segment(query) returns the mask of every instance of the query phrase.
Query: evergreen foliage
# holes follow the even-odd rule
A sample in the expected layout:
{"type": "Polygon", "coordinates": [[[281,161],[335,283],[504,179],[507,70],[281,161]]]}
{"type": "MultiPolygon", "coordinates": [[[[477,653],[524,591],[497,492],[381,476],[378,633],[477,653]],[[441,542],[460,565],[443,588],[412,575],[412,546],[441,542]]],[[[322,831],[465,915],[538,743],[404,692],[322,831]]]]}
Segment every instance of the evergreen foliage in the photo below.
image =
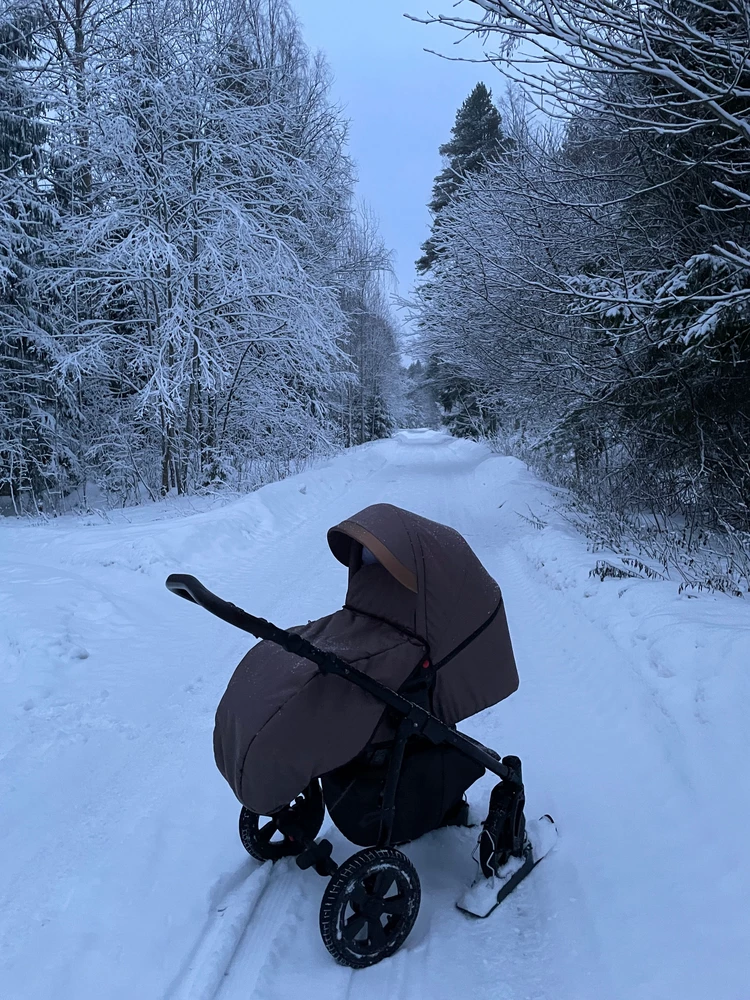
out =
{"type": "Polygon", "coordinates": [[[400,359],[398,330],[388,307],[382,286],[371,276],[356,289],[348,291],[343,300],[343,306],[348,322],[348,331],[343,347],[350,360],[352,370],[357,372],[359,377],[349,381],[343,396],[341,408],[344,432],[344,441],[347,446],[358,445],[374,439],[388,437],[402,419],[402,386],[403,376],[400,359]]]}
{"type": "Polygon", "coordinates": [[[56,430],[65,413],[64,400],[57,401],[46,376],[55,354],[36,293],[35,276],[43,257],[44,238],[50,229],[54,216],[43,189],[43,148],[48,134],[42,97],[27,78],[24,69],[38,57],[38,34],[44,22],[39,10],[27,5],[10,5],[0,17],[0,496],[8,496],[17,507],[19,489],[37,497],[56,486],[61,470],[69,463],[69,453],[56,430]]]}
{"type": "Polygon", "coordinates": [[[750,254],[746,218],[750,189],[750,74],[745,63],[750,40],[744,11],[732,4],[708,7],[697,0],[676,0],[646,8],[564,0],[555,9],[536,4],[523,17],[509,0],[487,0],[475,29],[503,34],[498,66],[523,82],[510,90],[504,120],[515,143],[514,154],[466,177],[435,217],[429,278],[419,288],[419,324],[440,397],[456,418],[455,399],[470,400],[454,432],[504,436],[547,464],[546,471],[605,509],[647,515],[659,526],[675,518],[692,536],[701,526],[731,531],[750,529],[750,254]],[[559,123],[540,124],[530,111],[532,87],[558,101],[559,123]],[[516,44],[541,46],[550,69],[535,77],[516,44]]]}
{"type": "MultiPolygon", "coordinates": [[[[440,155],[448,160],[435,179],[429,208],[434,216],[447,206],[467,177],[480,172],[493,162],[512,151],[514,144],[512,139],[503,134],[500,114],[492,101],[491,91],[481,82],[476,85],[458,110],[451,132],[451,139],[439,147],[440,155]]],[[[436,250],[434,240],[428,239],[423,246],[423,255],[416,263],[418,272],[423,273],[429,270],[435,262],[436,250]]]]}
{"type": "Polygon", "coordinates": [[[410,363],[405,373],[405,400],[406,406],[403,418],[403,426],[411,428],[437,428],[440,423],[440,413],[434,393],[427,376],[427,368],[420,359],[410,363]]]}
{"type": "MultiPolygon", "coordinates": [[[[503,132],[501,115],[492,101],[491,93],[481,81],[474,88],[458,110],[450,141],[440,146],[440,154],[447,158],[447,163],[435,180],[429,207],[434,216],[431,236],[423,246],[423,255],[416,263],[417,271],[426,275],[420,293],[424,301],[429,300],[432,285],[441,281],[441,215],[457,197],[470,179],[491,169],[513,153],[515,140],[503,132]]],[[[483,403],[473,384],[459,368],[438,351],[429,355],[426,376],[443,413],[443,424],[456,436],[474,438],[493,433],[496,426],[495,418],[483,403]]]]}
{"type": "Polygon", "coordinates": [[[458,110],[449,141],[439,147],[440,155],[447,158],[448,162],[434,182],[432,200],[428,206],[434,214],[445,207],[460,185],[470,174],[479,172],[489,163],[495,160],[508,146],[501,129],[501,117],[491,98],[491,93],[481,81],[474,88],[458,110]]]}

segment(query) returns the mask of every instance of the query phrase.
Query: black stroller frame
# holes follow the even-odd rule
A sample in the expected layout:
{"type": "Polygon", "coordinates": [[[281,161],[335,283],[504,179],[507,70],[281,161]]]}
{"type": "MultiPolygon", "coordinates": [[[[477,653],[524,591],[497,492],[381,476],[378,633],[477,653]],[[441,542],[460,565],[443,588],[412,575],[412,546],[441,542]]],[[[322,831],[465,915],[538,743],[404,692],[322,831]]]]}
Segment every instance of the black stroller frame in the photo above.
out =
{"type": "Polygon", "coordinates": [[[275,813],[262,828],[258,816],[243,807],[240,819],[240,836],[248,852],[261,862],[293,855],[300,870],[310,868],[331,880],[321,903],[320,928],[324,943],[337,962],[357,969],[371,965],[396,952],[412,929],[420,905],[420,883],[410,860],[392,845],[397,790],[407,742],[418,735],[435,745],[448,744],[501,779],[491,793],[489,810],[479,838],[479,861],[483,876],[491,879],[512,856],[524,860],[513,876],[503,882],[497,903],[506,897],[535,865],[525,833],[524,790],[520,760],[514,756],[503,757],[447,724],[416,703],[365,674],[334,653],[320,649],[302,637],[252,615],[212,593],[193,576],[173,573],[166,581],[167,589],[236,627],[315,663],[322,674],[342,677],[384,703],[400,720],[390,752],[384,790],[378,841],[375,846],[358,852],[340,867],[333,861],[330,841],[316,839],[325,814],[318,778],[292,803],[275,813]],[[277,831],[285,838],[280,845],[269,840],[277,831]]]}

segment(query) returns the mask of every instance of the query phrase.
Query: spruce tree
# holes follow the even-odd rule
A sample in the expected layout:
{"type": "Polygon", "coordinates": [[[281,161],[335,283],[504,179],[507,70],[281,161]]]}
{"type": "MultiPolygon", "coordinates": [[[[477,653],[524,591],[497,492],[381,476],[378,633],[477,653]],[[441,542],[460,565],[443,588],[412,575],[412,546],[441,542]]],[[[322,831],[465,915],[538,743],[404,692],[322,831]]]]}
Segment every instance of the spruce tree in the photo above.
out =
{"type": "Polygon", "coordinates": [[[40,315],[35,290],[35,273],[39,263],[43,233],[51,218],[40,184],[43,145],[47,134],[42,119],[44,108],[27,75],[37,55],[36,35],[43,23],[38,11],[27,5],[10,5],[0,17],[0,495],[9,495],[16,510],[24,508],[26,495],[32,496],[32,506],[38,506],[40,497],[53,483],[63,461],[58,451],[59,409],[47,377],[49,366],[49,340],[44,330],[44,317],[40,315]]]}
{"type": "MultiPolygon", "coordinates": [[[[501,115],[493,103],[491,92],[481,81],[474,88],[458,110],[449,141],[439,147],[439,152],[448,159],[443,169],[436,177],[429,207],[433,215],[432,233],[423,246],[423,255],[416,263],[417,270],[423,274],[431,270],[441,256],[436,235],[442,211],[448,206],[469,177],[482,172],[515,149],[517,143],[503,132],[501,115]]],[[[426,378],[443,410],[442,422],[455,436],[478,437],[494,433],[497,429],[495,420],[490,418],[478,398],[476,389],[457,368],[434,356],[429,359],[426,378]]],[[[431,280],[439,282],[442,277],[433,273],[431,280]]]]}
{"type": "Polygon", "coordinates": [[[39,18],[33,10],[9,8],[0,21],[0,303],[6,308],[19,303],[27,290],[25,284],[32,247],[44,214],[42,199],[38,190],[37,179],[40,168],[40,152],[47,133],[41,121],[42,107],[24,77],[25,66],[37,55],[34,33],[39,27],[39,18]]]}
{"type": "MultiPolygon", "coordinates": [[[[513,140],[505,136],[502,130],[502,117],[492,101],[491,91],[481,81],[474,88],[458,110],[449,141],[439,147],[440,154],[448,159],[446,165],[435,179],[429,208],[435,216],[446,206],[464,181],[470,174],[482,171],[486,166],[514,148],[513,140]]],[[[437,254],[432,235],[423,245],[423,255],[415,264],[420,273],[427,271],[435,261],[437,254]]]]}
{"type": "Polygon", "coordinates": [[[395,423],[387,407],[381,388],[376,382],[372,396],[368,401],[369,419],[369,440],[376,440],[390,437],[395,429],[395,423]]]}

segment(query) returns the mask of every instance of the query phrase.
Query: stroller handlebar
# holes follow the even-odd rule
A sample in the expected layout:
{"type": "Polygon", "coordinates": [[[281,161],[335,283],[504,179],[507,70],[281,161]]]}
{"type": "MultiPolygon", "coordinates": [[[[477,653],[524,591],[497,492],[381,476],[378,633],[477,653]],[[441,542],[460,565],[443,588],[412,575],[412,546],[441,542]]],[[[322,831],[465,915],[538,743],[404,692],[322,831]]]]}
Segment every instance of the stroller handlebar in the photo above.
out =
{"type": "Polygon", "coordinates": [[[215,596],[202,585],[195,577],[185,574],[171,574],[167,579],[166,584],[167,588],[173,593],[194,603],[202,604],[206,596],[215,598],[215,596]]]}
{"type": "Polygon", "coordinates": [[[228,601],[223,600],[209,590],[195,577],[187,574],[171,574],[166,581],[167,589],[179,596],[196,604],[230,624],[259,638],[271,641],[299,655],[312,659],[316,662],[327,655],[296,634],[288,632],[261,618],[252,615],[228,601]]]}
{"type": "Polygon", "coordinates": [[[220,598],[205,587],[194,576],[183,574],[171,574],[166,581],[167,589],[179,596],[196,604],[230,624],[253,635],[257,638],[273,642],[290,652],[314,662],[323,673],[336,673],[346,675],[358,672],[348,663],[334,654],[320,649],[296,633],[287,631],[262,618],[254,616],[233,604],[220,598]]]}
{"type": "Polygon", "coordinates": [[[230,624],[257,637],[274,643],[294,654],[314,662],[323,674],[333,674],[345,678],[371,694],[396,711],[415,733],[421,733],[434,743],[447,743],[459,748],[467,755],[500,777],[520,783],[520,774],[516,776],[515,769],[502,762],[495,753],[446,724],[432,714],[358,669],[334,653],[322,650],[298,634],[284,630],[266,620],[252,615],[212,593],[193,576],[185,574],[171,574],[166,581],[167,589],[179,596],[196,604],[230,624]]]}

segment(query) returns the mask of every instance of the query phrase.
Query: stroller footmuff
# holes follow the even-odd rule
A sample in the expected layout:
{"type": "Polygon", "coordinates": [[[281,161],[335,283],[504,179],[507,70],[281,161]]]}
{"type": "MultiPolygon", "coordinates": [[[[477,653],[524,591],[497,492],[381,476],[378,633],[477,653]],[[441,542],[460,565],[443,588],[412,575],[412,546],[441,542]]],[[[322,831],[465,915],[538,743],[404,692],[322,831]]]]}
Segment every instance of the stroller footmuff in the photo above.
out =
{"type": "MultiPolygon", "coordinates": [[[[453,529],[387,504],[376,504],[328,531],[329,548],[350,571],[346,601],[341,611],[287,631],[217,598],[192,577],[172,574],[166,582],[169,589],[261,639],[240,662],[217,709],[214,733],[215,763],[241,803],[240,836],[248,852],[261,861],[294,856],[300,869],[312,868],[330,879],[321,904],[320,929],[325,945],[337,961],[354,968],[371,965],[396,951],[407,937],[418,913],[421,889],[413,864],[396,848],[446,824],[461,822],[463,793],[488,769],[499,778],[479,840],[480,876],[503,899],[543,856],[529,841],[523,816],[523,788],[519,758],[504,757],[455,730],[456,723],[508,697],[519,685],[501,593],[465,540],[453,529]],[[333,860],[331,842],[317,839],[326,809],[336,827],[360,850],[339,867],[333,860]]],[[[491,910],[483,896],[480,916],[491,910]]]]}

